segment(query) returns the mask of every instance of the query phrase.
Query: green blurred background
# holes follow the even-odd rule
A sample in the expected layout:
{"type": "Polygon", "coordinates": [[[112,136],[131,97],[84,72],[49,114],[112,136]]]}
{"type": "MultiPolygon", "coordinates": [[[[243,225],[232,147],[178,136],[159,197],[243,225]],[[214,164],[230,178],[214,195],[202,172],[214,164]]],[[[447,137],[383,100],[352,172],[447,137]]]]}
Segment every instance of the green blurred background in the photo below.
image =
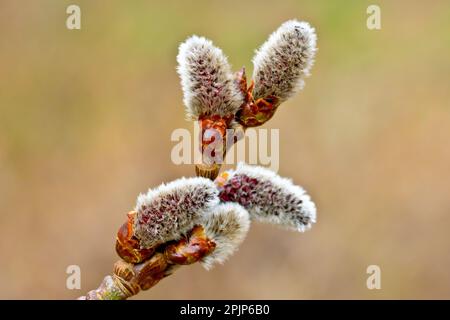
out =
{"type": "Polygon", "coordinates": [[[193,166],[172,164],[170,135],[174,129],[193,126],[184,120],[181,90],[175,68],[178,44],[191,34],[206,35],[225,51],[235,70],[245,65],[250,73],[253,52],[283,21],[293,18],[308,21],[317,29],[319,49],[315,65],[303,91],[284,104],[265,128],[280,128],[280,174],[306,187],[318,206],[318,223],[306,234],[289,233],[272,226],[254,224],[240,250],[226,264],[208,272],[197,265],[185,267],[150,290],[135,297],[139,299],[240,298],[251,299],[450,298],[450,112],[449,107],[450,1],[379,1],[383,29],[374,32],[366,28],[366,9],[373,1],[159,1],[26,1],[0,0],[0,298],[72,299],[94,288],[110,270],[117,257],[114,251],[115,233],[134,204],[137,194],[162,182],[193,175],[193,166]],[[66,267],[73,264],[81,266],[82,290],[66,290],[66,267]],[[79,4],[82,14],[82,30],[66,30],[67,5],[79,4]],[[366,289],[366,267],[373,264],[381,266],[381,290],[366,289]]]}

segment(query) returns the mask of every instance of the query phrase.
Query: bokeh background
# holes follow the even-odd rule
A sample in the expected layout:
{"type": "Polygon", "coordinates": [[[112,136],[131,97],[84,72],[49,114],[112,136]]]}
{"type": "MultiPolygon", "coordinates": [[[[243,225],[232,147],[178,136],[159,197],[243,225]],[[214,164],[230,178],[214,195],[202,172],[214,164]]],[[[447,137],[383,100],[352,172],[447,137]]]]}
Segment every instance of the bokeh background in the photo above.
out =
{"type": "Polygon", "coordinates": [[[169,136],[175,128],[193,128],[184,118],[181,89],[176,71],[177,45],[192,33],[207,36],[226,52],[235,70],[245,65],[251,73],[254,50],[285,20],[296,18],[310,22],[317,29],[319,49],[315,65],[303,91],[284,104],[265,128],[280,128],[280,174],[306,187],[318,206],[318,223],[306,234],[297,234],[266,225],[254,225],[240,250],[226,264],[208,272],[197,265],[186,267],[135,299],[199,299],[212,298],[263,299],[450,298],[450,127],[449,92],[450,74],[450,1],[376,1],[381,8],[382,30],[368,30],[366,9],[373,1],[159,1],[26,1],[0,0],[0,234],[0,299],[73,299],[96,287],[118,259],[114,251],[115,234],[140,192],[182,176],[193,176],[193,166],[172,164],[170,154],[174,145],[169,136]],[[65,26],[67,5],[78,4],[82,12],[82,30],[68,30],[65,26]],[[82,290],[66,290],[66,266],[74,264],[81,266],[82,290]],[[366,289],[366,267],[374,264],[382,267],[381,290],[366,289]]]}

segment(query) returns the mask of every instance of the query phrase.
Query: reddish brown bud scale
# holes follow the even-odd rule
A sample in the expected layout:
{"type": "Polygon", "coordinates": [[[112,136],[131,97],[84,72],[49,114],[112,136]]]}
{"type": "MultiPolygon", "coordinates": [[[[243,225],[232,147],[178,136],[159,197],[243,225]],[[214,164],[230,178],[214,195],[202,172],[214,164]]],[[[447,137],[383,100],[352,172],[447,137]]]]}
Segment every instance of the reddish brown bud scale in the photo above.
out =
{"type": "Polygon", "coordinates": [[[162,254],[156,253],[150,260],[140,264],[134,266],[134,270],[136,274],[135,282],[140,286],[141,290],[146,290],[152,287],[158,283],[165,275],[165,271],[168,265],[162,254]]]}
{"type": "Polygon", "coordinates": [[[247,90],[247,80],[245,71],[245,67],[242,68],[242,69],[235,73],[235,80],[237,84],[238,87],[243,94],[244,96],[244,98],[246,98],[247,90]]]}
{"type": "Polygon", "coordinates": [[[114,266],[114,277],[122,291],[126,293],[127,296],[131,296],[136,294],[141,290],[146,290],[156,285],[165,276],[165,272],[168,266],[167,262],[162,253],[155,253],[151,258],[140,264],[132,264],[121,260],[116,262],[114,266]]]}
{"type": "Polygon", "coordinates": [[[199,119],[200,126],[202,130],[202,134],[205,130],[212,129],[210,128],[217,130],[224,138],[226,131],[226,130],[229,126],[230,122],[232,121],[234,117],[233,115],[226,117],[222,117],[218,115],[202,115],[199,119]]]}
{"type": "Polygon", "coordinates": [[[202,164],[196,165],[196,175],[214,180],[217,176],[220,170],[221,162],[218,163],[216,156],[220,156],[219,159],[224,160],[226,153],[226,139],[227,129],[229,129],[234,118],[234,115],[222,117],[218,115],[201,115],[199,118],[199,123],[201,131],[201,142],[202,164]],[[215,142],[217,137],[222,143],[215,142]],[[216,154],[217,151],[220,155],[216,154]]]}
{"type": "Polygon", "coordinates": [[[253,79],[248,87],[244,68],[236,74],[237,79],[236,80],[239,85],[239,87],[243,94],[244,98],[244,102],[241,106],[236,114],[236,120],[245,127],[255,127],[263,124],[272,118],[279,104],[279,99],[272,95],[264,98],[260,98],[255,101],[253,97],[254,82],[253,79]]]}
{"type": "Polygon", "coordinates": [[[189,237],[180,240],[175,243],[169,245],[165,248],[164,253],[168,262],[181,265],[186,265],[194,263],[198,261],[209,254],[215,249],[216,245],[214,242],[207,238],[204,230],[202,226],[195,226],[190,233],[189,237]]]}
{"type": "Polygon", "coordinates": [[[136,212],[132,211],[127,214],[127,221],[119,229],[117,234],[116,245],[116,251],[119,256],[124,260],[130,263],[139,263],[145,260],[151,256],[155,252],[155,248],[149,248],[145,249],[141,248],[138,239],[134,237],[134,231],[133,229],[135,213],[136,212]]]}

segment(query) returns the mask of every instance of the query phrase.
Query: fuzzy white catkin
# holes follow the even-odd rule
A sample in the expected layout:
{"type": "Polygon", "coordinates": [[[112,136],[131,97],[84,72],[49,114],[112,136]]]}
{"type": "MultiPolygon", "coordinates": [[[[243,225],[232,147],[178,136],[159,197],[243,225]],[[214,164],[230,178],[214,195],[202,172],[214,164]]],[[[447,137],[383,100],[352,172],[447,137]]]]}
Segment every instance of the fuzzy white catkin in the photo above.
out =
{"type": "Polygon", "coordinates": [[[250,220],[249,213],[241,205],[234,203],[224,203],[216,206],[205,214],[202,224],[204,228],[206,236],[210,239],[215,242],[216,246],[213,252],[201,260],[202,265],[208,270],[212,268],[216,264],[222,264],[236,251],[247,235],[250,225],[250,220]]]}
{"type": "Polygon", "coordinates": [[[136,218],[134,222],[134,234],[140,241],[141,247],[148,248],[172,240],[177,240],[193,228],[202,218],[204,213],[219,203],[218,191],[215,185],[211,180],[205,178],[197,177],[195,178],[182,178],[174,181],[167,184],[163,184],[156,188],[138,196],[136,207],[136,218]]]}
{"type": "Polygon", "coordinates": [[[304,86],[304,78],[309,75],[310,70],[314,62],[314,58],[316,51],[316,37],[315,30],[306,22],[300,22],[296,20],[291,20],[282,24],[257,51],[253,59],[254,68],[253,77],[255,84],[253,95],[255,99],[262,98],[272,95],[279,98],[279,103],[281,103],[290,97],[304,86]]]}
{"type": "Polygon", "coordinates": [[[234,115],[243,102],[243,96],[234,80],[231,68],[222,50],[214,46],[212,42],[204,37],[192,36],[179,46],[179,53],[177,57],[178,65],[177,71],[181,79],[181,84],[184,96],[184,102],[186,109],[187,118],[190,120],[197,120],[200,115],[216,115],[225,116],[234,115]]]}
{"type": "Polygon", "coordinates": [[[240,163],[235,171],[229,171],[229,176],[227,180],[220,189],[219,198],[225,202],[234,202],[238,203],[248,210],[252,219],[263,222],[279,225],[288,229],[302,232],[310,228],[312,224],[316,222],[316,208],[310,197],[303,188],[293,184],[291,180],[281,177],[272,171],[258,166],[251,166],[240,163]]]}

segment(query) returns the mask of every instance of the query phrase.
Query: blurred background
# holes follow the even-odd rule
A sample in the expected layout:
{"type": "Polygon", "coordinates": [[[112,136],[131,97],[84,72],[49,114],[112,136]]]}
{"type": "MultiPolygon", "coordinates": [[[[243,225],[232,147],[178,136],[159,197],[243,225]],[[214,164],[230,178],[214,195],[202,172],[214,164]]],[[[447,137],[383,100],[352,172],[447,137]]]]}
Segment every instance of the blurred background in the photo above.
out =
{"type": "Polygon", "coordinates": [[[264,4],[259,1],[26,1],[0,0],[0,233],[0,299],[73,299],[98,286],[117,258],[114,249],[115,234],[139,193],[175,178],[194,175],[193,165],[176,165],[171,162],[171,132],[177,128],[193,128],[184,118],[182,95],[176,70],[177,45],[192,33],[208,37],[227,54],[235,70],[244,65],[251,74],[253,52],[283,21],[294,18],[310,22],[317,29],[319,49],[315,65],[303,91],[284,104],[264,127],[280,129],[280,174],[305,187],[318,205],[318,223],[307,233],[299,234],[255,223],[240,250],[226,264],[208,272],[199,265],[184,267],[149,291],[141,293],[134,299],[335,299],[450,298],[450,104],[450,2],[376,1],[381,9],[381,30],[368,30],[366,9],[373,1],[280,1],[264,4]],[[81,7],[81,30],[66,29],[66,7],[72,3],[81,7]],[[66,267],[75,264],[81,267],[81,290],[66,289],[66,267]],[[381,269],[381,290],[367,290],[367,266],[378,265],[381,269]]]}

